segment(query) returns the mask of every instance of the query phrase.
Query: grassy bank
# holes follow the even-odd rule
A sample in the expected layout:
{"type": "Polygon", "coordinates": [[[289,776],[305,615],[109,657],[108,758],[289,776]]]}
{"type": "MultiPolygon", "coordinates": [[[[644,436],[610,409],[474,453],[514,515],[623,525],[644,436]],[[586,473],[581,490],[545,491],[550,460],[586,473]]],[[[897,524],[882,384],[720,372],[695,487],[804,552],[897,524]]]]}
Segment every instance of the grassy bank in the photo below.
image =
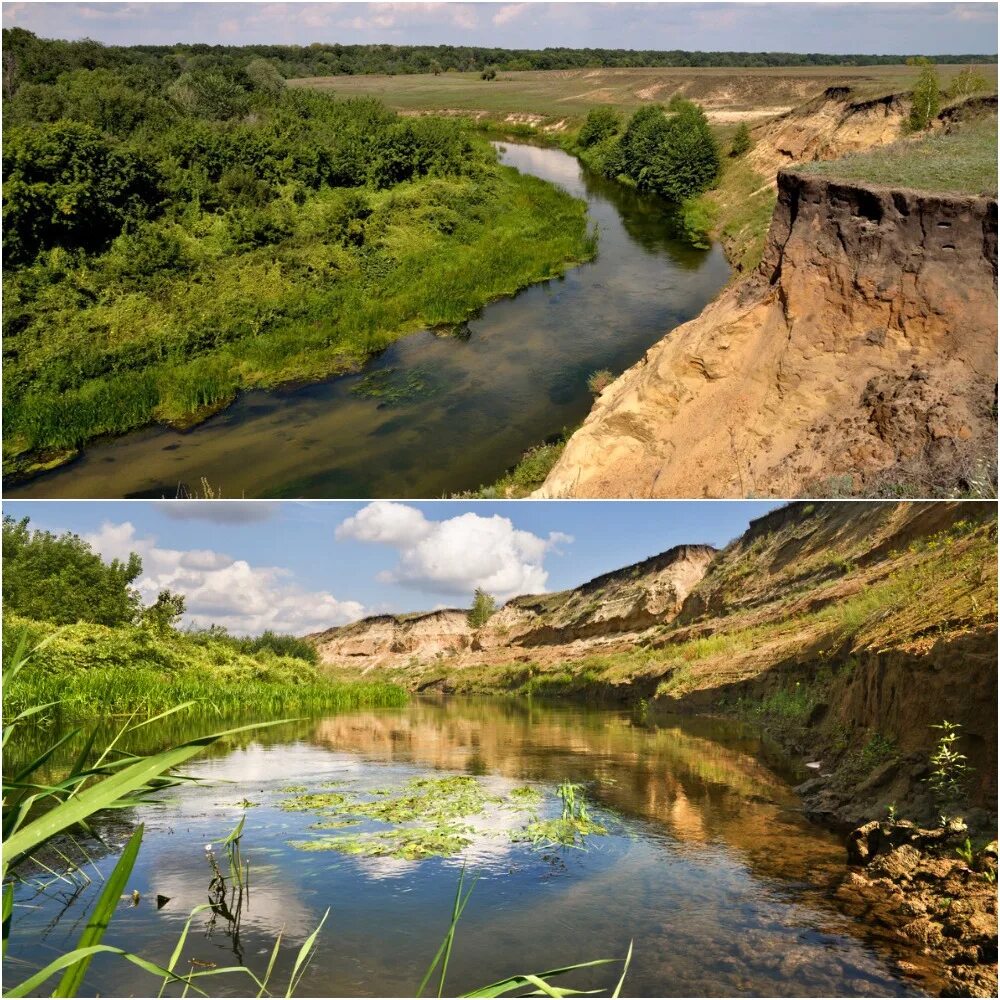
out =
{"type": "Polygon", "coordinates": [[[901,141],[836,160],[811,162],[797,167],[800,172],[847,180],[855,180],[883,186],[902,187],[946,193],[997,196],[997,163],[998,151],[997,124],[995,116],[967,122],[949,133],[936,133],[901,141]]]}
{"type": "Polygon", "coordinates": [[[596,244],[587,234],[584,206],[556,188],[510,169],[490,166],[477,178],[423,179],[364,196],[335,189],[320,192],[300,206],[288,206],[288,235],[275,244],[233,254],[223,219],[204,218],[195,234],[172,229],[192,267],[143,287],[130,280],[108,280],[114,254],[78,262],[56,257],[8,279],[8,307],[28,324],[18,340],[27,345],[8,366],[7,454],[76,447],[99,434],[118,434],[154,420],[185,424],[228,403],[240,389],[313,379],[353,370],[401,336],[423,327],[458,324],[491,300],[557,274],[594,254],[596,244]],[[330,226],[355,231],[357,243],[330,238],[330,226]],[[43,298],[36,293],[41,281],[50,286],[43,298]]]}
{"type": "Polygon", "coordinates": [[[112,627],[83,623],[61,627],[8,615],[3,622],[4,664],[8,662],[24,634],[30,647],[45,644],[3,692],[3,711],[9,718],[34,705],[57,702],[64,717],[75,718],[130,714],[153,715],[194,699],[202,713],[232,717],[251,708],[255,713],[277,715],[310,711],[402,706],[408,699],[403,688],[388,682],[335,682],[304,660],[263,650],[251,654],[241,651],[239,640],[205,634],[169,632],[163,634],[141,625],[112,627]]]}

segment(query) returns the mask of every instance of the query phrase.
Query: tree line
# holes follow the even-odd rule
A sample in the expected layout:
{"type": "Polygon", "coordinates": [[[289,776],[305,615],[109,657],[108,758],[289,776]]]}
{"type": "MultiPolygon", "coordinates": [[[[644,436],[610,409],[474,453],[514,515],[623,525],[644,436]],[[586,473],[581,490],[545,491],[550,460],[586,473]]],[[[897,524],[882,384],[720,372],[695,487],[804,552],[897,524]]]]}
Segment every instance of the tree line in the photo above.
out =
{"type": "MultiPolygon", "coordinates": [[[[532,49],[445,45],[349,45],[316,43],[306,46],[278,45],[231,46],[200,44],[106,46],[92,40],[70,41],[42,39],[22,28],[3,30],[3,96],[9,97],[24,83],[52,83],[60,74],[75,69],[131,69],[157,76],[163,84],[193,69],[236,71],[258,58],[272,63],[282,77],[370,74],[407,74],[454,71],[479,73],[490,67],[504,71],[591,68],[689,67],[737,67],[868,66],[897,64],[909,58],[903,55],[766,52],[720,52],[551,47],[532,49]]],[[[996,55],[968,54],[945,54],[929,57],[935,63],[989,64],[997,61],[996,55]]]]}

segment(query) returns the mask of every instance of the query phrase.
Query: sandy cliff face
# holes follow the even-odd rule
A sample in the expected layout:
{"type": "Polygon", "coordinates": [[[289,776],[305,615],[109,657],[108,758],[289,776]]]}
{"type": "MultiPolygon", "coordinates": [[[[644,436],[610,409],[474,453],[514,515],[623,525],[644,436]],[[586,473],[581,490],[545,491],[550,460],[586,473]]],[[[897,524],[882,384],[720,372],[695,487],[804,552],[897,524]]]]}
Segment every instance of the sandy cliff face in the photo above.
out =
{"type": "Polygon", "coordinates": [[[910,107],[902,95],[894,94],[872,99],[861,99],[847,86],[829,88],[820,96],[759,127],[754,133],[755,144],[747,155],[749,164],[764,177],[774,178],[778,171],[795,163],[832,159],[892,142],[900,137],[910,107]]]}
{"type": "Polygon", "coordinates": [[[306,637],[316,645],[323,663],[335,666],[353,666],[366,670],[381,667],[401,668],[446,660],[453,667],[467,661],[506,660],[526,649],[543,650],[555,657],[571,645],[578,651],[589,646],[619,641],[674,617],[703,575],[717,550],[707,545],[681,545],[639,563],[595,578],[575,589],[548,594],[520,596],[508,602],[478,631],[469,626],[465,610],[454,609],[402,616],[381,615],[306,637]]]}
{"type": "Polygon", "coordinates": [[[940,196],[912,191],[885,189],[782,171],[765,260],[749,281],[726,292],[696,319],[676,329],[604,391],[537,495],[544,496],[663,497],[825,494],[822,481],[841,476],[851,489],[864,489],[890,468],[907,463],[933,474],[994,450],[997,323],[997,208],[996,199],[940,196]]]}
{"type": "Polygon", "coordinates": [[[405,663],[414,658],[431,658],[438,655],[453,654],[469,647],[471,639],[466,610],[446,609],[424,613],[373,616],[352,624],[312,634],[306,637],[316,645],[322,662],[345,665],[353,663],[367,669],[390,663],[405,663]]]}

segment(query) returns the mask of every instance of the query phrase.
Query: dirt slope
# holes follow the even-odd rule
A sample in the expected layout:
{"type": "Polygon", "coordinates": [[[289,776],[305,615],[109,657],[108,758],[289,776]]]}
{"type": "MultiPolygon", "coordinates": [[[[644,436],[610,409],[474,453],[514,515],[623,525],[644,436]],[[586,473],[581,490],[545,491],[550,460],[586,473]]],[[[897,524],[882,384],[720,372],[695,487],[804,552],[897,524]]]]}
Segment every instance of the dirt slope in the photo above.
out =
{"type": "Polygon", "coordinates": [[[725,292],[696,319],[677,328],[605,390],[536,495],[595,497],[711,497],[815,495],[871,490],[891,469],[910,468],[929,480],[954,480],[980,456],[996,453],[997,200],[872,187],[783,171],[763,263],[750,280],[725,292]]]}
{"type": "Polygon", "coordinates": [[[832,159],[892,142],[900,137],[909,111],[909,102],[905,94],[889,94],[874,98],[861,97],[850,86],[830,86],[823,94],[760,126],[753,131],[754,146],[747,155],[748,164],[766,179],[775,178],[779,170],[801,162],[832,159]]]}

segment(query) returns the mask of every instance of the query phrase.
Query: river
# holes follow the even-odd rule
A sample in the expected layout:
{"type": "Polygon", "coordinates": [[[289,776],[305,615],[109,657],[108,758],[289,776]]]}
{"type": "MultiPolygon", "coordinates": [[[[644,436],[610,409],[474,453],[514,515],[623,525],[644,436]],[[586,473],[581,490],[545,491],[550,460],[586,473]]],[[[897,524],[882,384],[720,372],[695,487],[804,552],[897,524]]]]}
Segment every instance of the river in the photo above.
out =
{"type": "MultiPolygon", "coordinates": [[[[416,699],[403,709],[353,712],[299,721],[211,747],[183,769],[201,781],[171,789],[156,800],[97,823],[112,847],[105,856],[90,842],[92,884],[81,889],[53,882],[43,893],[23,882],[17,890],[13,936],[4,969],[8,986],[76,942],[101,886],[93,867],[108,875],[116,850],[140,821],[146,825],[139,860],[104,941],[165,964],[192,908],[208,901],[213,856],[225,870],[222,840],[245,814],[241,853],[248,864],[249,893],[234,925],[235,909],[202,912],[193,922],[180,971],[245,964],[262,971],[279,931],[284,937],[271,988],[283,996],[295,953],[330,908],[315,954],[296,992],[300,996],[412,996],[446,931],[462,865],[475,887],[456,934],[445,993],[452,996],[507,976],[600,958],[620,958],[635,944],[623,996],[923,996],[868,938],[865,928],[838,912],[825,890],[844,867],[843,839],[804,820],[791,786],[802,777],[752,728],[721,720],[666,718],[651,721],[617,710],[500,699],[416,699]],[[455,818],[465,845],[441,858],[364,857],[320,848],[330,838],[368,837],[399,828],[368,818],[353,826],[326,815],[308,795],[394,804],[401,795],[456,775],[487,799],[466,802],[455,818]],[[559,814],[558,785],[572,781],[603,832],[589,834],[575,846],[526,841],[519,835],[535,811],[541,817],[559,814]]],[[[160,984],[120,958],[101,955],[92,964],[81,995],[151,995],[160,984]]],[[[171,717],[135,733],[153,748],[221,728],[218,719],[171,717]]],[[[621,966],[594,969],[562,985],[609,989],[621,966]]],[[[246,980],[222,974],[203,983],[214,995],[246,995],[246,980]]],[[[33,749],[24,745],[7,752],[8,768],[33,749]]]]}
{"type": "Polygon", "coordinates": [[[360,374],[278,391],[248,391],[230,407],[187,433],[152,426],[87,448],[77,461],[28,482],[5,487],[7,497],[173,498],[182,485],[201,494],[202,479],[224,497],[435,497],[474,489],[495,481],[531,447],[580,423],[593,402],[586,381],[595,370],[623,371],[672,328],[698,314],[726,282],[730,270],[720,249],[695,250],[675,236],[666,204],[584,171],[575,158],[559,150],[511,143],[499,146],[502,162],[556,184],[587,201],[589,219],[599,232],[598,259],[487,307],[468,324],[467,337],[440,337],[427,330],[399,340],[360,374]],[[358,394],[359,382],[373,375],[403,397],[417,384],[420,390],[394,402],[358,394]]]}

